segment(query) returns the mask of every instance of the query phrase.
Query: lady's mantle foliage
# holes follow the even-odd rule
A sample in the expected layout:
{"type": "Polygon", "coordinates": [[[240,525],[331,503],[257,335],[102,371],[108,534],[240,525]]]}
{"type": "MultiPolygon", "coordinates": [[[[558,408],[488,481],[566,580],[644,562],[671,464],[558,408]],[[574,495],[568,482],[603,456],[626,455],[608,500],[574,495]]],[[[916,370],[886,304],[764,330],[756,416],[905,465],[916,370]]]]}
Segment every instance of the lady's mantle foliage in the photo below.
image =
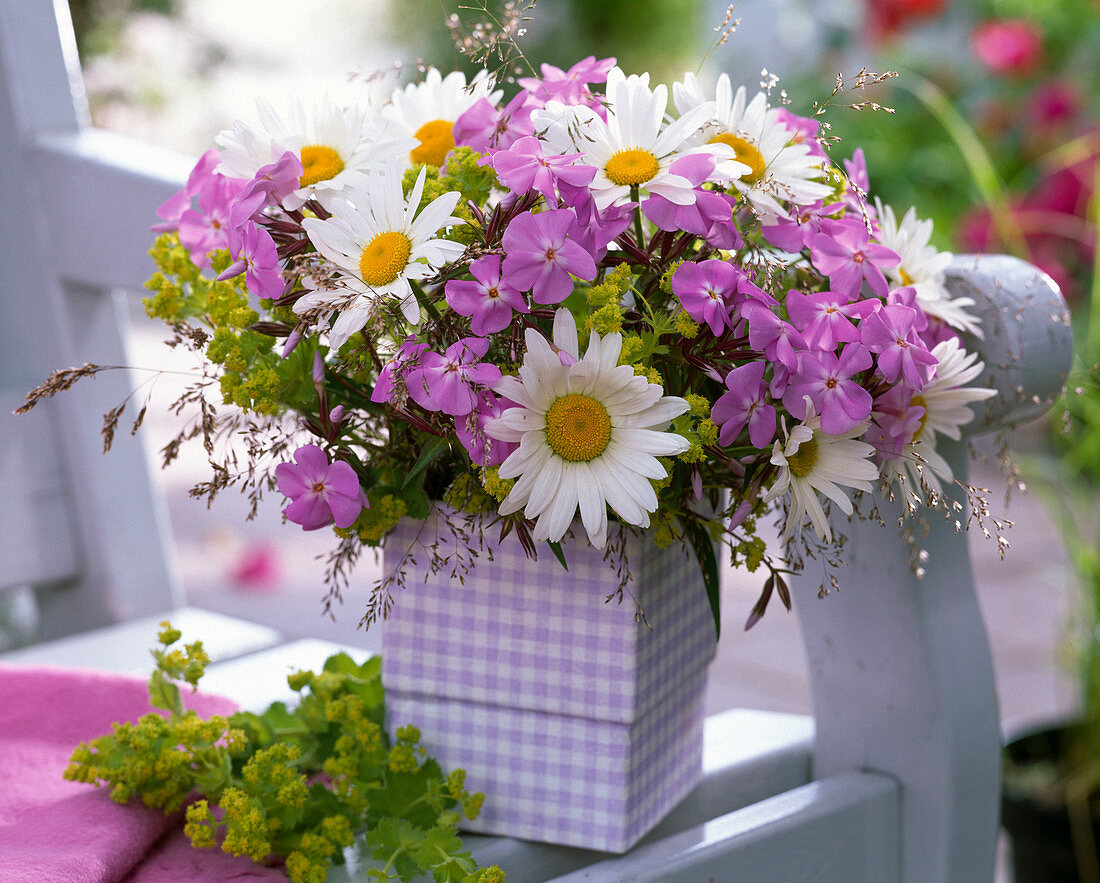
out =
{"type": "Polygon", "coordinates": [[[135,724],[115,723],[112,733],[77,746],[64,775],[67,780],[111,786],[111,798],[122,805],[136,797],[148,806],[173,813],[187,802],[185,832],[195,848],[215,848],[259,863],[283,859],[288,875],[296,883],[322,883],[330,865],[344,863],[343,851],[361,831],[378,868],[368,872],[373,879],[409,881],[424,874],[449,883],[499,883],[504,877],[496,867],[479,870],[455,833],[460,817],[475,818],[484,796],[465,791],[463,769],[445,775],[419,744],[420,734],[414,726],[398,727],[393,743],[385,733],[380,659],[376,656],[360,666],[343,653],[327,659],[320,673],[296,671],[287,680],[301,698],[293,711],[277,702],[261,715],[245,712],[205,719],[184,708],[179,681],[195,690],[209,660],[199,640],[180,649],[169,649],[182,635],[165,621],[154,656],[157,665],[149,681],[150,704],[168,714],[148,713],[135,724]]]}
{"type": "MultiPolygon", "coordinates": [[[[950,472],[935,448],[939,435],[955,436],[986,391],[966,386],[980,369],[958,333],[977,333],[979,321],[942,284],[947,256],[928,246],[928,224],[871,201],[861,153],[835,167],[818,137],[820,111],[808,119],[720,77],[712,89],[691,74],[669,88],[590,57],[572,68],[522,80],[507,101],[484,73],[468,87],[460,74],[431,72],[382,99],[343,109],[326,104],[282,118],[263,106],[258,128],[240,123],[201,159],[185,188],[161,207],[162,223],[150,312],[175,323],[197,320],[212,330],[201,341],[227,400],[258,416],[251,438],[276,430],[297,454],[274,468],[288,518],[311,530],[331,522],[342,539],[328,572],[333,594],[363,544],[378,544],[401,516],[425,517],[434,499],[497,520],[535,555],[541,541],[555,544],[571,530],[604,547],[611,529],[645,529],[662,546],[678,540],[694,547],[716,593],[712,540],[723,540],[737,561],[778,571],[756,534],[758,519],[773,502],[780,508],[784,538],[822,544],[832,539],[827,506],[851,512],[851,496],[880,478],[904,486],[903,499],[933,507],[950,472]]],[[[245,485],[256,491],[272,478],[256,443],[245,485]]],[[[388,609],[389,574],[366,612],[368,622],[388,609]]]]}

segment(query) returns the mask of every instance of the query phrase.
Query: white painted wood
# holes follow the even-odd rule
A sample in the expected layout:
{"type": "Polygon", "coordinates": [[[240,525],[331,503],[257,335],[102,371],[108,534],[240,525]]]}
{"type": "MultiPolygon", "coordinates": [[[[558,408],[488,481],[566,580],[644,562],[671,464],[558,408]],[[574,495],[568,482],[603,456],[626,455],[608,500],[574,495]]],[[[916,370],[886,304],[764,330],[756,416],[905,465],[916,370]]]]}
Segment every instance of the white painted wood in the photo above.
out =
{"type": "Polygon", "coordinates": [[[2,556],[0,571],[0,590],[34,584],[56,584],[72,578],[79,572],[66,484],[62,479],[52,402],[21,418],[11,413],[23,400],[22,391],[0,391],[0,485],[3,502],[0,506],[0,532],[2,556]]]}
{"type": "MultiPolygon", "coordinates": [[[[283,639],[279,631],[225,615],[196,608],[183,607],[150,616],[0,654],[0,663],[89,668],[145,677],[151,673],[153,665],[149,650],[156,646],[161,621],[167,619],[182,632],[184,641],[201,640],[212,661],[227,660],[251,654],[279,644],[283,639]]],[[[247,695],[247,686],[237,691],[237,696],[247,695]]]]}
{"type": "Polygon", "coordinates": [[[287,685],[286,676],[298,670],[320,671],[325,661],[336,653],[346,653],[360,665],[374,654],[360,648],[317,639],[302,639],[209,666],[201,684],[202,690],[232,699],[244,710],[260,713],[277,700],[291,707],[296,704],[298,694],[287,685]]]}
{"type": "MultiPolygon", "coordinates": [[[[554,879],[555,883],[579,883],[583,881],[618,881],[634,883],[733,881],[745,883],[892,883],[901,879],[898,864],[899,805],[897,784],[888,777],[870,773],[853,773],[819,780],[714,819],[628,853],[554,879]]],[[[522,878],[531,881],[548,879],[534,876],[522,878]]]]}
{"type": "MultiPolygon", "coordinates": [[[[900,510],[879,494],[873,496],[883,521],[858,518],[833,522],[847,537],[840,591],[818,600],[821,572],[812,566],[792,583],[808,657],[817,730],[814,776],[823,777],[870,769],[896,777],[901,785],[903,879],[912,883],[992,880],[997,836],[1000,757],[999,717],[988,641],[975,592],[966,535],[941,514],[930,513],[920,547],[930,555],[920,578],[907,563],[910,550],[897,527],[900,510]]],[[[1043,413],[1062,387],[1072,354],[1072,337],[1061,295],[1045,275],[1019,260],[1002,256],[965,256],[954,263],[949,283],[956,293],[974,298],[987,335],[978,348],[988,364],[982,380],[1003,392],[983,410],[971,431],[980,433],[1043,413]]],[[[966,445],[943,440],[938,445],[959,480],[966,481],[966,445]]],[[[866,517],[872,510],[872,499],[866,496],[859,507],[866,517]]],[[[957,486],[951,496],[962,503],[966,497],[957,486]]]]}
{"type": "Polygon", "coordinates": [[[961,255],[956,257],[947,271],[945,283],[955,296],[972,298],[977,304],[973,309],[983,318],[984,339],[969,342],[967,347],[979,353],[987,368],[974,384],[999,389],[1001,395],[974,406],[975,422],[966,431],[973,436],[1019,424],[1045,413],[1061,393],[1072,360],[1073,344],[1071,318],[1058,287],[1049,276],[1019,258],[1007,255],[961,255]]]}
{"type": "Polygon", "coordinates": [[[123,288],[139,294],[155,267],[148,253],[154,239],[148,228],[159,220],[154,209],[181,187],[195,159],[114,133],[90,128],[59,133],[42,133],[28,152],[28,163],[40,185],[38,189],[44,213],[51,219],[52,266],[61,278],[102,289],[123,288]]]}
{"type": "MultiPolygon", "coordinates": [[[[153,210],[169,189],[162,176],[143,190],[143,173],[122,173],[125,154],[108,163],[102,137],[83,134],[87,115],[67,7],[63,1],[0,0],[0,162],[8,207],[0,216],[0,305],[6,320],[0,326],[0,388],[29,390],[58,368],[90,362],[123,365],[127,363],[119,298],[97,286],[114,281],[138,282],[133,265],[122,260],[123,273],[111,272],[120,255],[103,243],[126,229],[133,232],[117,247],[141,256],[149,244],[148,232],[139,247],[136,230],[154,220],[153,210]],[[83,235],[89,245],[76,247],[83,235]]],[[[99,435],[104,413],[120,404],[133,390],[128,372],[116,371],[82,383],[81,388],[55,400],[50,439],[30,440],[30,448],[55,446],[70,508],[66,518],[46,512],[42,518],[61,518],[51,529],[71,537],[72,553],[63,550],[58,559],[78,561],[80,572],[62,584],[56,581],[58,567],[48,567],[37,581],[43,637],[50,638],[175,607],[183,600],[163,540],[164,509],[153,488],[141,439],[131,438],[124,422],[110,457],[101,457],[99,435]]],[[[28,492],[29,478],[14,486],[0,486],[0,509],[17,513],[28,492]]],[[[0,535],[0,560],[19,558],[18,535],[0,535]]]]}
{"type": "Polygon", "coordinates": [[[817,599],[819,580],[815,572],[796,578],[791,585],[807,651],[817,730],[814,775],[821,778],[858,770],[874,770],[896,776],[901,784],[903,879],[915,883],[992,880],[998,821],[999,767],[999,717],[988,643],[973,587],[965,535],[939,517],[930,521],[931,534],[924,545],[931,551],[923,580],[916,577],[905,562],[908,550],[897,528],[896,509],[875,495],[886,525],[859,519],[838,527],[848,535],[841,591],[817,599]]]}

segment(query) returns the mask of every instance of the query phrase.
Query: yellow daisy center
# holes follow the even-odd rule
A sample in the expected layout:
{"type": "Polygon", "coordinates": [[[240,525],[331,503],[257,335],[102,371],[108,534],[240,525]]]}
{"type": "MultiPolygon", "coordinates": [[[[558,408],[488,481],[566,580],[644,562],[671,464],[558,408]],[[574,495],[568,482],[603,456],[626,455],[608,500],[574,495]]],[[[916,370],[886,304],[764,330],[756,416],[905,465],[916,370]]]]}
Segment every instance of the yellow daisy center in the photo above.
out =
{"type": "Polygon", "coordinates": [[[573,462],[585,462],[595,459],[608,447],[611,435],[611,421],[608,412],[600,402],[590,396],[574,393],[558,397],[551,405],[546,414],[546,429],[547,441],[552,450],[563,459],[573,462]]]}
{"type": "Polygon", "coordinates": [[[452,121],[437,119],[428,122],[421,126],[413,135],[421,143],[410,152],[410,159],[413,164],[424,164],[438,167],[442,166],[446,156],[455,146],[452,121]]]}
{"type": "Polygon", "coordinates": [[[899,274],[901,283],[905,286],[909,286],[913,285],[914,281],[912,277],[908,274],[904,268],[899,268],[899,274]]]}
{"type": "Polygon", "coordinates": [[[764,158],[759,149],[752,143],[731,133],[721,133],[712,138],[710,143],[722,143],[734,149],[736,160],[750,167],[750,171],[741,176],[741,180],[747,184],[754,185],[760,182],[764,177],[766,165],[764,158]]]}
{"type": "Polygon", "coordinates": [[[635,148],[618,151],[612,155],[605,167],[605,172],[608,178],[615,184],[632,186],[644,183],[656,176],[660,168],[657,158],[647,150],[635,148]]]}
{"type": "Polygon", "coordinates": [[[812,437],[807,441],[802,443],[796,452],[787,458],[787,463],[792,475],[798,478],[804,478],[812,472],[818,458],[818,443],[816,437],[812,437]]]}
{"type": "Polygon", "coordinates": [[[371,286],[384,286],[396,280],[408,265],[412,243],[405,234],[397,232],[385,232],[377,235],[363,248],[359,262],[360,276],[364,282],[371,286]]]}
{"type": "Polygon", "coordinates": [[[330,147],[319,145],[310,145],[302,148],[300,155],[300,160],[303,167],[303,174],[300,179],[300,186],[305,187],[333,178],[345,168],[344,163],[338,152],[330,147]]]}
{"type": "Polygon", "coordinates": [[[913,435],[912,442],[916,442],[921,436],[925,428],[928,416],[928,410],[926,401],[922,395],[914,395],[910,401],[910,407],[922,407],[924,410],[921,416],[916,430],[913,435]]]}

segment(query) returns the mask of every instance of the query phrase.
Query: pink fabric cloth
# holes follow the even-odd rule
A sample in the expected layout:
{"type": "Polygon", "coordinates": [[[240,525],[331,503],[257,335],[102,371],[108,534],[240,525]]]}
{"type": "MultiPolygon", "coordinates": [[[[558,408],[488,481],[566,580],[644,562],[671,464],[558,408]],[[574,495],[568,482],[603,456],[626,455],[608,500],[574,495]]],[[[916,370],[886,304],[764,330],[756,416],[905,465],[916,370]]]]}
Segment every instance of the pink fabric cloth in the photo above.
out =
{"type": "MultiPolygon", "coordinates": [[[[144,680],[86,670],[0,665],[0,883],[103,883],[126,880],[154,883],[243,879],[286,879],[279,869],[257,867],[246,859],[237,859],[216,850],[192,850],[182,832],[180,815],[168,817],[135,801],[125,807],[110,801],[107,790],[64,780],[62,774],[75,745],[108,732],[115,721],[135,721],[150,710],[144,680]]],[[[236,706],[226,698],[185,692],[186,704],[204,715],[232,713],[236,706]]]]}

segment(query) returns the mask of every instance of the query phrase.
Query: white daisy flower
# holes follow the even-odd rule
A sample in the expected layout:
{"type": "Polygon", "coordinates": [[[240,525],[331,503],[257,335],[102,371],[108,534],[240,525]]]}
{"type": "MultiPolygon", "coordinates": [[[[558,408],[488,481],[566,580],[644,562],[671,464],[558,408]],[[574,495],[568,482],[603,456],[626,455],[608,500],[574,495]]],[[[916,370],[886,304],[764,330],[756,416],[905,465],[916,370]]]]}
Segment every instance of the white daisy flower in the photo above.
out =
{"type": "Polygon", "coordinates": [[[441,167],[446,156],[455,146],[453,127],[456,120],[482,97],[494,105],[502,95],[502,91],[492,91],[493,81],[487,71],[481,70],[468,85],[462,72],[451,72],[444,78],[436,68],[429,68],[423,81],[395,90],[388,105],[382,109],[382,115],[391,122],[396,133],[412,142],[401,157],[405,168],[421,164],[441,167]]]}
{"type": "Polygon", "coordinates": [[[668,98],[665,84],[650,90],[648,74],[627,76],[616,66],[609,72],[606,87],[606,121],[587,105],[566,106],[558,102],[550,102],[532,116],[537,131],[543,130],[542,137],[548,145],[547,154],[582,153],[578,162],[595,167],[598,171],[589,188],[599,210],[628,201],[633,187],[661,196],[678,205],[692,205],[695,201],[692,182],[670,171],[670,165],[677,159],[689,153],[704,151],[715,155],[718,162],[712,179],[726,183],[745,173],[748,168],[733,159],[732,150],[702,146],[690,140],[713,112],[713,104],[701,104],[667,125],[664,121],[668,98]]]}
{"type": "Polygon", "coordinates": [[[330,212],[334,200],[342,196],[350,181],[355,175],[378,169],[407,151],[414,142],[395,135],[387,123],[367,108],[355,106],[345,109],[326,99],[307,111],[299,101],[292,106],[288,121],[284,121],[267,102],[257,101],[260,128],[254,128],[238,120],[233,128],[216,135],[215,142],[222,152],[221,171],[234,177],[253,178],[260,167],[276,162],[287,150],[298,154],[304,171],[299,188],[283,201],[285,209],[296,210],[313,197],[330,212]]]}
{"type": "Polygon", "coordinates": [[[880,228],[879,241],[902,257],[899,265],[883,270],[894,287],[901,285],[915,288],[917,304],[929,315],[940,319],[952,327],[982,338],[981,319],[966,310],[976,302],[970,298],[953,296],[944,285],[945,270],[954,256],[949,252],[941,252],[929,244],[934,224],[930,219],[918,220],[914,206],[908,210],[899,224],[892,208],[876,197],[875,201],[880,228]]]}
{"type": "Polygon", "coordinates": [[[873,446],[855,439],[867,430],[868,421],[862,422],[846,433],[836,436],[825,434],[820,427],[820,421],[808,396],[806,400],[807,411],[805,420],[790,431],[785,442],[776,439],[770,463],[779,467],[776,481],[764,497],[766,503],[785,493],[790,493],[787,519],[781,538],[784,542],[800,529],[804,520],[808,516],[820,539],[826,541],[831,540],[831,530],[817,492],[829,498],[847,515],[852,515],[853,507],[842,486],[864,491],[872,490],[871,482],[880,475],[871,458],[875,451],[873,446]]]}
{"type": "Polygon", "coordinates": [[[635,374],[630,365],[618,365],[622,336],[614,332],[603,337],[593,333],[584,356],[580,358],[576,323],[569,311],[561,308],[554,317],[553,346],[535,329],[526,330],[526,351],[518,377],[504,376],[493,389],[518,404],[485,425],[492,438],[520,444],[499,467],[499,477],[518,479],[498,510],[503,516],[523,509],[525,517],[537,520],[532,536],[536,540],[558,541],[566,533],[578,509],[591,544],[603,548],[607,533],[607,504],[624,522],[646,528],[659,503],[651,481],[668,475],[656,457],[680,454],[690,448],[687,439],[666,431],[670,420],[688,410],[688,403],[682,398],[663,395],[663,387],[635,374]],[[567,366],[558,352],[566,355],[567,366]]]}
{"type": "MultiPolygon", "coordinates": [[[[743,85],[734,92],[728,75],[723,73],[716,82],[714,110],[709,118],[710,126],[697,136],[698,140],[730,146],[737,159],[749,169],[733,182],[737,190],[743,194],[758,214],[765,218],[787,217],[788,213],[781,203],[805,205],[827,197],[833,189],[819,179],[824,175],[820,157],[813,155],[809,144],[792,140],[790,131],[779,119],[777,110],[768,106],[764,92],[757,93],[749,102],[743,85]]],[[[673,85],[674,104],[681,115],[708,104],[699,83],[693,74],[687,73],[682,81],[673,85]]]]}
{"type": "Polygon", "coordinates": [[[409,281],[425,278],[464,252],[464,245],[433,236],[440,229],[465,222],[451,215],[461,195],[454,191],[443,194],[417,213],[424,187],[426,169],[422,169],[407,199],[403,198],[400,172],[393,166],[386,172],[363,176],[356,181],[357,189],[349,190],[349,200],[336,200],[330,219],[306,218],[302,226],[320,253],[337,267],[336,287],[315,287],[307,276],[302,282],[315,290],[298,300],[294,309],[300,313],[317,309],[340,314],[328,332],[331,345],[336,349],[366,322],[379,298],[396,298],[408,323],[417,324],[420,311],[409,281]]]}
{"type": "Polygon", "coordinates": [[[952,468],[936,450],[936,435],[943,435],[955,440],[961,439],[961,427],[971,422],[975,415],[968,405],[986,400],[996,395],[995,389],[966,386],[984,371],[984,363],[978,360],[977,354],[966,352],[955,337],[936,344],[931,353],[939,360],[935,378],[910,400],[909,408],[922,407],[924,412],[910,442],[904,446],[901,459],[884,462],[884,478],[894,482],[904,477],[912,488],[928,487],[938,494],[942,493],[941,480],[949,482],[954,480],[952,468]]]}

